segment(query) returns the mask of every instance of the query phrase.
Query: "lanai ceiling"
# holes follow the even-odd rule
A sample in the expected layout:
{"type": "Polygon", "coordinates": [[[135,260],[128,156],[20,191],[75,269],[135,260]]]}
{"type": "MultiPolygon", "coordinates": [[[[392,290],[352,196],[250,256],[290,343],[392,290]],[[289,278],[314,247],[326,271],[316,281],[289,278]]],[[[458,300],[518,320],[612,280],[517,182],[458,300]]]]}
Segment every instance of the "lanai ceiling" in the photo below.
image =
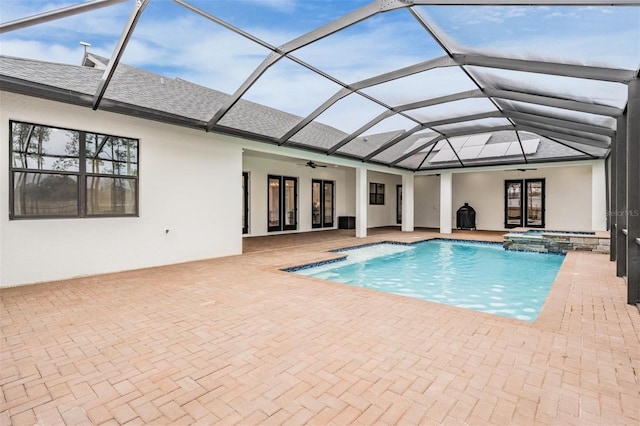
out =
{"type": "MultiPolygon", "coordinates": [[[[35,37],[38,31],[63,31],[75,22],[87,22],[87,35],[109,33],[98,25],[107,8],[120,12],[122,28],[109,44],[90,47],[89,63],[97,65],[101,77],[92,87],[91,108],[124,111],[141,106],[130,102],[115,109],[117,86],[126,82],[116,74],[131,65],[165,76],[175,82],[187,81],[212,90],[215,101],[197,103],[199,119],[185,113],[179,123],[204,130],[242,136],[250,139],[414,171],[499,164],[515,165],[542,162],[605,158],[615,140],[617,121],[626,110],[629,81],[637,79],[640,66],[640,1],[458,1],[390,0],[340,2],[299,2],[309,11],[306,19],[279,11],[277,28],[273,28],[274,19],[256,20],[242,19],[260,10],[252,1],[96,0],[11,19],[0,26],[0,43],[10,43],[35,37]]],[[[42,89],[12,76],[1,81],[4,87],[36,95],[42,89]]],[[[157,120],[170,115],[145,105],[143,113],[157,120]]],[[[86,96],[78,94],[77,103],[86,105],[86,96]]]]}

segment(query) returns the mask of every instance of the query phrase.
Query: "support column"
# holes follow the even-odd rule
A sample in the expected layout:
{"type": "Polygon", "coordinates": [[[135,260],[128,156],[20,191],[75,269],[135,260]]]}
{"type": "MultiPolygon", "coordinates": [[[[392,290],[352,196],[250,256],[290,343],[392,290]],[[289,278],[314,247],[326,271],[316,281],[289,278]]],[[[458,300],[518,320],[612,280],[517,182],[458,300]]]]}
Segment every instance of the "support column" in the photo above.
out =
{"type": "Polygon", "coordinates": [[[615,262],[617,253],[616,240],[617,242],[617,216],[615,213],[617,209],[617,158],[618,144],[617,133],[616,138],[612,140],[609,171],[610,189],[610,199],[607,214],[609,221],[610,247],[610,260],[615,262]]]}
{"type": "Polygon", "coordinates": [[[368,192],[367,169],[363,167],[358,167],[356,170],[356,238],[363,238],[367,236],[367,224],[368,196],[368,192]]]}
{"type": "Polygon", "coordinates": [[[632,304],[640,303],[640,184],[640,79],[637,78],[629,83],[628,91],[627,118],[627,190],[627,227],[628,231],[627,238],[627,303],[632,304]]]}
{"type": "Polygon", "coordinates": [[[604,160],[599,160],[592,165],[592,217],[592,231],[606,231],[606,215],[607,211],[606,200],[606,180],[604,160]]]}
{"type": "Polygon", "coordinates": [[[623,233],[623,229],[627,229],[627,171],[627,161],[626,157],[627,137],[627,114],[617,119],[617,132],[616,143],[617,147],[616,164],[616,205],[613,213],[616,217],[616,276],[621,277],[626,275],[627,247],[626,237],[623,233]]]}
{"type": "Polygon", "coordinates": [[[402,174],[402,223],[401,230],[404,232],[414,232],[414,200],[415,196],[414,191],[414,174],[402,174]]]}
{"type": "Polygon", "coordinates": [[[440,176],[440,233],[445,234],[452,234],[452,172],[443,172],[440,176]]]}

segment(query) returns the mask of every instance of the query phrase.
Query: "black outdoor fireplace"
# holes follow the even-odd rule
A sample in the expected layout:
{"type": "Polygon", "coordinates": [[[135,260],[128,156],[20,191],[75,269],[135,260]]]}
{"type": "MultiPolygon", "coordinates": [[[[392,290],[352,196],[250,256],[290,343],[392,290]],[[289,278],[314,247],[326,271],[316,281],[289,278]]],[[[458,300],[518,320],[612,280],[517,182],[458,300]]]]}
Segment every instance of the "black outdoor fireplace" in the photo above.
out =
{"type": "Polygon", "coordinates": [[[476,215],[475,211],[468,203],[464,203],[464,206],[463,206],[457,210],[456,219],[456,225],[457,229],[465,229],[476,230],[476,223],[475,219],[476,215]]]}

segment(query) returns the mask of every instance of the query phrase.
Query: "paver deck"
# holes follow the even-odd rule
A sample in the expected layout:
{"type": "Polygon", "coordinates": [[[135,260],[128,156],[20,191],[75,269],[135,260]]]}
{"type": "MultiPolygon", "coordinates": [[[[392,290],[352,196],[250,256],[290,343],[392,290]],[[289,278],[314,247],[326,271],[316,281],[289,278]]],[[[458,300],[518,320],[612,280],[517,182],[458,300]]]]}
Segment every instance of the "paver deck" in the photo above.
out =
{"type": "MultiPolygon", "coordinates": [[[[636,307],[625,304],[626,287],[606,255],[569,252],[537,322],[530,323],[282,272],[279,268],[333,257],[328,249],[381,240],[413,241],[441,235],[426,231],[404,233],[388,230],[372,231],[372,236],[357,240],[349,230],[246,239],[244,255],[0,290],[1,372],[0,424],[222,424],[265,425],[430,424],[513,424],[638,425],[640,421],[640,316],[636,307]]],[[[499,233],[453,233],[455,238],[501,239],[499,233]]]]}

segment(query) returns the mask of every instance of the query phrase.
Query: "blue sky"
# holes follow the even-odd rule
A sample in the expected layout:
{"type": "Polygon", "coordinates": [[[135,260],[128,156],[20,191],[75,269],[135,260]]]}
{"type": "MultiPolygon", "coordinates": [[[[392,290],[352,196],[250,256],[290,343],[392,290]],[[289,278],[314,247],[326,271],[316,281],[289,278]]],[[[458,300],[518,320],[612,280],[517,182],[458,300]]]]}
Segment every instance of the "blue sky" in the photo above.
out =
{"type": "MultiPolygon", "coordinates": [[[[528,59],[547,59],[556,61],[637,69],[640,62],[640,7],[464,7],[422,6],[415,9],[419,14],[433,20],[446,34],[441,35],[459,52],[495,53],[528,59]]],[[[263,60],[269,51],[191,12],[170,0],[150,0],[121,61],[171,77],[178,77],[229,93],[233,92],[263,60]]],[[[444,55],[444,51],[428,35],[406,9],[379,15],[295,52],[295,56],[347,83],[444,55]]],[[[134,0],[75,16],[0,35],[0,54],[75,64],[79,64],[82,57],[81,41],[91,43],[90,51],[109,58],[133,6],[134,0]]],[[[191,0],[190,3],[274,45],[282,44],[367,4],[369,0],[191,0]]],[[[304,116],[336,91],[338,86],[291,62],[283,60],[269,70],[247,95],[248,99],[304,116]]],[[[0,5],[0,21],[5,22],[81,2],[81,0],[1,0],[0,5]]],[[[353,110],[368,109],[375,113],[372,105],[357,105],[352,100],[349,105],[334,111],[335,116],[354,125],[353,110]]],[[[439,82],[445,89],[463,86],[462,81],[450,77],[439,82]]],[[[412,88],[405,88],[407,98],[412,88]]],[[[395,94],[404,100],[402,91],[395,94]]]]}

